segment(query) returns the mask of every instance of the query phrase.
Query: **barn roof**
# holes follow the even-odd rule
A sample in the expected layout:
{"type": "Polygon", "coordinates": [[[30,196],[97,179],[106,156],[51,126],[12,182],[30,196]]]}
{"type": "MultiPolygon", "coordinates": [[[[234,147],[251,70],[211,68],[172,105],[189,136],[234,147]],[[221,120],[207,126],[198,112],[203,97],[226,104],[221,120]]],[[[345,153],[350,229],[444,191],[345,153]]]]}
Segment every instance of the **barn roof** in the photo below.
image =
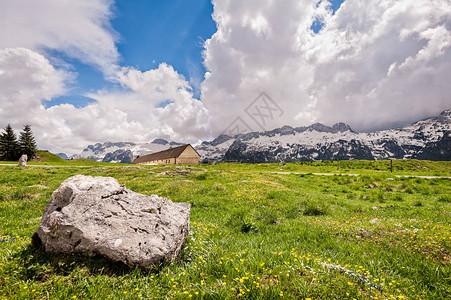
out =
{"type": "Polygon", "coordinates": [[[152,161],[161,160],[173,158],[177,158],[188,146],[193,147],[189,144],[169,149],[159,152],[150,154],[136,158],[132,163],[136,164],[139,163],[147,162],[152,161]]]}

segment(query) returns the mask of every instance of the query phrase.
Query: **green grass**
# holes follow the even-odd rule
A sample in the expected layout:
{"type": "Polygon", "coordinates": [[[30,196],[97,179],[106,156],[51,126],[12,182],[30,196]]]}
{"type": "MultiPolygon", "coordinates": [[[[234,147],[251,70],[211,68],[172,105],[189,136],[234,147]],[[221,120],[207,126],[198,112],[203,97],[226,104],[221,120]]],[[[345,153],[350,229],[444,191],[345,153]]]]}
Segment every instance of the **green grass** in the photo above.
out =
{"type": "Polygon", "coordinates": [[[132,166],[87,162],[82,169],[70,162],[57,167],[32,167],[0,166],[0,297],[6,299],[108,299],[347,299],[450,299],[451,295],[451,179],[443,178],[424,179],[394,176],[406,175],[451,176],[451,163],[444,162],[396,161],[394,174],[389,171],[389,162],[342,161],[338,171],[336,162],[293,164],[225,164],[186,166],[132,166]],[[191,233],[178,261],[152,272],[126,268],[98,257],[71,256],[48,254],[31,246],[31,236],[35,232],[52,192],[65,179],[76,174],[114,177],[134,191],[146,194],[158,194],[174,201],[191,203],[191,233]],[[316,176],[311,173],[336,173],[357,174],[361,176],[316,176]]]}

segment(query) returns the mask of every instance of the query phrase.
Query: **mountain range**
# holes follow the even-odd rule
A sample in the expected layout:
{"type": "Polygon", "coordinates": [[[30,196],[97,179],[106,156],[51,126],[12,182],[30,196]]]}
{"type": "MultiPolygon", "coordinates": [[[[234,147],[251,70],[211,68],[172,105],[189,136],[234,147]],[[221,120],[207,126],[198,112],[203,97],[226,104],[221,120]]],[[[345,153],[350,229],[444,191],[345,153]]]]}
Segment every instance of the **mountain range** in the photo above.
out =
{"type": "Polygon", "coordinates": [[[79,154],[74,155],[70,158],[77,159],[85,158],[97,161],[120,163],[131,163],[136,157],[156,152],[162,151],[166,149],[183,145],[182,143],[172,142],[162,139],[156,139],[149,143],[118,142],[112,143],[114,142],[97,143],[94,145],[90,145],[79,154]]]}
{"type": "Polygon", "coordinates": [[[369,160],[380,159],[417,159],[440,160],[451,160],[451,109],[442,112],[439,116],[422,120],[401,128],[364,133],[355,132],[347,125],[343,123],[338,123],[330,127],[320,123],[316,123],[305,127],[296,127],[286,126],[269,131],[239,134],[232,137],[223,135],[210,142],[204,142],[196,149],[204,159],[212,162],[219,161],[234,161],[258,163],[271,162],[282,162],[361,159],[369,160]]]}
{"type": "MultiPolygon", "coordinates": [[[[212,141],[203,143],[195,147],[204,162],[234,161],[255,163],[276,162],[283,162],[362,159],[368,160],[383,159],[410,159],[451,160],[451,109],[442,112],[439,116],[422,120],[401,128],[362,133],[354,131],[346,123],[339,123],[329,126],[319,123],[303,127],[284,126],[270,131],[260,132],[252,132],[233,136],[221,135],[212,141]]],[[[168,141],[161,139],[157,139],[149,143],[141,143],[123,142],[113,143],[109,142],[90,145],[79,154],[72,156],[73,159],[84,158],[107,162],[130,163],[135,157],[160,151],[181,145],[182,143],[168,141]]]]}

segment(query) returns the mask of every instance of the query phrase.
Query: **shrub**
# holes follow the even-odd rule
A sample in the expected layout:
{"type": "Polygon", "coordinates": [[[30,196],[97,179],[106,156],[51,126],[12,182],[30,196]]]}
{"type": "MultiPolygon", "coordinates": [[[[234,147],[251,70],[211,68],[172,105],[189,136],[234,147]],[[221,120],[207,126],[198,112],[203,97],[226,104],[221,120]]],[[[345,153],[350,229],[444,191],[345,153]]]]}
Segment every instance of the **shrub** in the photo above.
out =
{"type": "Polygon", "coordinates": [[[257,231],[257,227],[254,225],[252,221],[246,219],[242,221],[241,232],[245,233],[249,233],[253,231],[257,231]]]}
{"type": "Polygon", "coordinates": [[[444,195],[440,197],[437,200],[438,202],[451,203],[451,196],[447,195],[444,195]]]}
{"type": "Polygon", "coordinates": [[[196,179],[199,180],[206,180],[207,178],[207,174],[205,173],[203,173],[198,175],[194,178],[196,179]]]}
{"type": "Polygon", "coordinates": [[[402,196],[398,194],[396,194],[393,198],[394,201],[403,201],[404,200],[402,196]]]}
{"type": "Polygon", "coordinates": [[[405,189],[404,192],[409,194],[413,194],[414,192],[412,188],[410,187],[409,187],[405,189]]]}
{"type": "Polygon", "coordinates": [[[315,216],[326,215],[327,213],[327,209],[324,205],[320,205],[319,203],[312,202],[308,202],[306,205],[306,207],[303,213],[304,216],[315,216]]]}

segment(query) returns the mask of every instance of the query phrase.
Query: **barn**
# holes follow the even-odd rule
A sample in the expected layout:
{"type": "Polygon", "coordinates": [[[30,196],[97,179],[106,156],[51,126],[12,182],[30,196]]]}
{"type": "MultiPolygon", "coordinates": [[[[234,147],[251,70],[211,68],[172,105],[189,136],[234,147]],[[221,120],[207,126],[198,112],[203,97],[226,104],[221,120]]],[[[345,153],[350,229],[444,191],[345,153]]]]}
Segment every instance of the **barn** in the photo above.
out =
{"type": "Polygon", "coordinates": [[[154,153],[136,158],[132,163],[137,164],[144,164],[142,165],[151,164],[199,164],[201,161],[201,156],[197,152],[189,143],[185,145],[165,150],[160,152],[154,153]]]}

